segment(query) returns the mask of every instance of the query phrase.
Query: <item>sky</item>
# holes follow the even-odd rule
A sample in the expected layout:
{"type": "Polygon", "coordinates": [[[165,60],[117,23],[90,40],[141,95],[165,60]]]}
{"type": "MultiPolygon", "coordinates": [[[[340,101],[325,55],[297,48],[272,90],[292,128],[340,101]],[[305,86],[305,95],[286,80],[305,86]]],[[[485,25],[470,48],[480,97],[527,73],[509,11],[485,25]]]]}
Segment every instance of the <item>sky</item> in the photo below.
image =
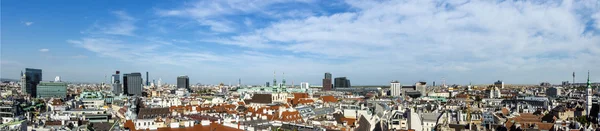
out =
{"type": "Polygon", "coordinates": [[[263,84],[276,78],[280,81],[284,78],[290,83],[308,82],[314,85],[321,85],[325,72],[331,72],[334,77],[347,77],[355,85],[386,85],[394,79],[406,84],[422,81],[442,83],[443,79],[449,84],[491,84],[499,79],[509,84],[536,84],[542,82],[558,84],[562,81],[571,81],[572,72],[576,72],[576,82],[585,82],[587,70],[591,71],[592,81],[600,82],[600,0],[500,0],[496,1],[460,0],[348,0],[344,1],[316,0],[217,0],[213,1],[177,0],[138,1],[134,0],[62,1],[1,1],[0,77],[18,79],[23,68],[38,68],[43,70],[43,80],[53,80],[55,76],[61,76],[63,81],[80,82],[104,82],[117,70],[125,73],[149,71],[151,81],[160,79],[167,83],[175,83],[178,75],[189,75],[191,83],[215,84],[222,83],[236,84],[239,78],[245,84],[263,84]]]}

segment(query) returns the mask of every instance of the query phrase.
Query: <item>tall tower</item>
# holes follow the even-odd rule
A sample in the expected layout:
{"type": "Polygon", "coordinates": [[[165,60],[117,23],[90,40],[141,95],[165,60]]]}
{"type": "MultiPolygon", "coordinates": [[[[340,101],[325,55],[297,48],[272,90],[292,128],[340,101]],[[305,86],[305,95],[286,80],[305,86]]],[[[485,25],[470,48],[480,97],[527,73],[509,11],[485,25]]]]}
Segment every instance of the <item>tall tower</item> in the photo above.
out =
{"type": "Polygon", "coordinates": [[[274,77],[273,82],[273,86],[277,86],[276,74],[274,73],[276,73],[274,70],[273,79],[274,77]]]}
{"type": "Polygon", "coordinates": [[[146,72],[146,81],[145,85],[148,86],[150,85],[149,80],[149,74],[150,73],[146,72]]]}
{"type": "Polygon", "coordinates": [[[586,104],[587,106],[586,115],[588,115],[588,118],[590,114],[589,114],[592,107],[592,95],[594,95],[590,92],[592,92],[590,78],[589,72],[588,70],[587,86],[587,99],[586,104]]]}
{"type": "Polygon", "coordinates": [[[326,90],[327,91],[332,89],[332,77],[331,73],[327,72],[326,72],[324,76],[324,79],[322,79],[322,86],[323,90],[326,90]]]}
{"type": "Polygon", "coordinates": [[[573,72],[572,75],[572,83],[571,81],[572,85],[571,83],[572,86],[575,82],[575,72],[573,72]]]}
{"type": "Polygon", "coordinates": [[[26,76],[23,72],[22,70],[21,73],[21,92],[26,92],[26,84],[27,86],[26,80],[26,76]]]}
{"type": "Polygon", "coordinates": [[[286,83],[285,77],[285,74],[284,71],[282,76],[283,78],[282,83],[284,87],[286,83]]]}

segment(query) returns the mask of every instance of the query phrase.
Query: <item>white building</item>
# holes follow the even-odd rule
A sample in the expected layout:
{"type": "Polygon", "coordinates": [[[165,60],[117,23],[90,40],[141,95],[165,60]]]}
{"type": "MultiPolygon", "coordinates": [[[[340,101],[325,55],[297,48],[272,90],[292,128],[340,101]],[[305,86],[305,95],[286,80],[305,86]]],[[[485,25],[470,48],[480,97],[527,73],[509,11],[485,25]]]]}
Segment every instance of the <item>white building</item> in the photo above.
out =
{"type": "Polygon", "coordinates": [[[60,76],[56,76],[55,79],[54,83],[55,82],[61,82],[61,77],[60,76]]]}
{"type": "Polygon", "coordinates": [[[309,89],[310,86],[308,82],[301,82],[301,86],[300,84],[301,88],[302,89],[309,89]]]}
{"type": "Polygon", "coordinates": [[[401,82],[396,81],[392,81],[390,84],[391,96],[400,97],[401,95],[401,91],[402,93],[401,89],[402,87],[400,83],[401,82]]]}

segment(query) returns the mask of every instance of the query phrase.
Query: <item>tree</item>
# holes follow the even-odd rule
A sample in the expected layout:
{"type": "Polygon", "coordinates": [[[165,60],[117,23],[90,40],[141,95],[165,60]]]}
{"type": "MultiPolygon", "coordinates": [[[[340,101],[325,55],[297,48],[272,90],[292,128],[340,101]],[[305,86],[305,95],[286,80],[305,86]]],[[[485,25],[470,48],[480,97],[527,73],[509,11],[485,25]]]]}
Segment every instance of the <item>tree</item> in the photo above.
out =
{"type": "Polygon", "coordinates": [[[590,122],[587,120],[587,116],[583,115],[585,116],[581,116],[577,118],[576,117],[576,121],[582,124],[582,125],[586,125],[590,122]]]}

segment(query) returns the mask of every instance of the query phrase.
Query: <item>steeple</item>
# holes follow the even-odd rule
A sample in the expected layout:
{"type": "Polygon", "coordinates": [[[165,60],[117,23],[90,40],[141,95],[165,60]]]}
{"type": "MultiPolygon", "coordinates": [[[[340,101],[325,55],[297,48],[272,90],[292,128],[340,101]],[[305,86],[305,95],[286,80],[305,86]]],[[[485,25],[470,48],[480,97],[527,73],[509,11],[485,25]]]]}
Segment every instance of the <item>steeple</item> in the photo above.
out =
{"type": "Polygon", "coordinates": [[[587,88],[591,88],[590,74],[588,70],[587,84],[587,88]]]}
{"type": "Polygon", "coordinates": [[[276,73],[274,70],[273,79],[274,77],[273,81],[273,85],[276,86],[277,86],[276,73]]]}
{"type": "Polygon", "coordinates": [[[586,115],[588,116],[592,115],[590,113],[592,106],[592,94],[593,96],[592,91],[591,84],[589,76],[590,76],[589,73],[589,69],[588,72],[587,87],[587,99],[586,103],[587,107],[586,111],[586,115]]]}
{"type": "Polygon", "coordinates": [[[283,78],[282,83],[284,87],[286,83],[285,76],[285,72],[283,72],[283,76],[282,74],[283,78]]]}

